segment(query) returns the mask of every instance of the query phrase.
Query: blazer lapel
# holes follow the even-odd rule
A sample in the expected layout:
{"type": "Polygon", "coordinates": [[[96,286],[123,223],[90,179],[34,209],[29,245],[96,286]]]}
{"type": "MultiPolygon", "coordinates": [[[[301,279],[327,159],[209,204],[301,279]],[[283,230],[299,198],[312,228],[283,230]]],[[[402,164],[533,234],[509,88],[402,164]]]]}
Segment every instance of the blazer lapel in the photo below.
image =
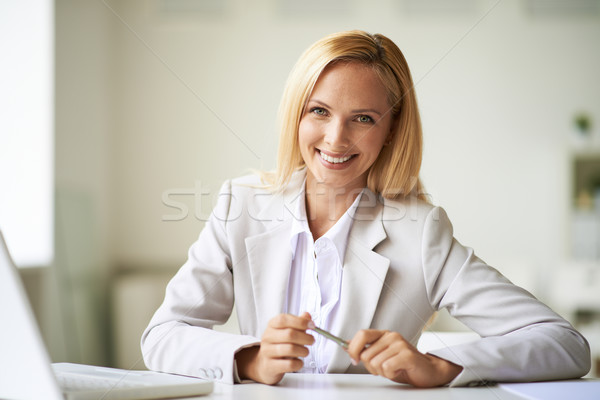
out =
{"type": "Polygon", "coordinates": [[[295,207],[294,202],[298,201],[298,197],[302,190],[305,173],[301,172],[295,174],[284,193],[272,196],[265,206],[260,211],[256,218],[265,225],[266,231],[254,236],[249,236],[245,240],[257,317],[257,334],[262,334],[269,320],[275,316],[285,311],[289,276],[291,267],[292,253],[290,242],[290,235],[295,207]]]}
{"type": "Polygon", "coordinates": [[[276,315],[284,312],[292,254],[290,244],[290,236],[291,220],[280,224],[274,229],[262,234],[246,238],[246,249],[248,253],[249,264],[254,300],[256,304],[257,322],[258,333],[262,333],[266,327],[269,320],[276,315]]]}
{"type": "MultiPolygon", "coordinates": [[[[376,309],[390,263],[389,259],[380,255],[373,250],[380,242],[387,238],[381,219],[383,206],[380,202],[369,205],[369,196],[376,196],[368,190],[361,199],[349,237],[344,261],[339,314],[335,317],[344,322],[340,331],[335,333],[349,341],[359,330],[369,328],[376,309]]],[[[341,348],[337,347],[327,369],[328,372],[345,372],[350,365],[350,358],[341,348]]]]}

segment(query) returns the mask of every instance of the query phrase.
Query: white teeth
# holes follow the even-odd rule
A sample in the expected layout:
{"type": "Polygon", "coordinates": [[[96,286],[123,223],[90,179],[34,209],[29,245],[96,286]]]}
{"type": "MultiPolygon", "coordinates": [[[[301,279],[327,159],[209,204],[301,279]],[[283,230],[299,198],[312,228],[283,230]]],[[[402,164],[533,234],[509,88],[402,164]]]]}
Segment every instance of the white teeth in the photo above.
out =
{"type": "Polygon", "coordinates": [[[331,157],[321,151],[320,152],[320,156],[325,160],[331,163],[337,164],[338,163],[342,163],[347,161],[352,158],[352,156],[348,156],[339,158],[331,157]]]}

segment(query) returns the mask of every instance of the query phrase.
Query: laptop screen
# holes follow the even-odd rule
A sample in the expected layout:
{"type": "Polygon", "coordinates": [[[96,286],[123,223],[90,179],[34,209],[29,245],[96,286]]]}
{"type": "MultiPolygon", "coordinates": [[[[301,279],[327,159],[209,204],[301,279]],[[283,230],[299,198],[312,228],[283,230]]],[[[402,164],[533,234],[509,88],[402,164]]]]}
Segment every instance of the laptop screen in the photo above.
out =
{"type": "Polygon", "coordinates": [[[50,367],[50,361],[37,326],[18,272],[12,261],[1,232],[0,233],[0,320],[2,324],[0,331],[0,398],[63,399],[50,367]]]}

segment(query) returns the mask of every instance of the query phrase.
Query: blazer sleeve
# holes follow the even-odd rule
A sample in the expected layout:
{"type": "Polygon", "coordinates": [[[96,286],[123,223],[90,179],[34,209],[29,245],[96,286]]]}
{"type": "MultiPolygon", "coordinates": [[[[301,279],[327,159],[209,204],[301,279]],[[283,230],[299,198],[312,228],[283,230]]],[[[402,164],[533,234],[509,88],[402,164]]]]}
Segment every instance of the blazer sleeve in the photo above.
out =
{"type": "Polygon", "coordinates": [[[478,341],[432,351],[429,353],[464,367],[462,371],[449,385],[456,386],[483,384],[487,382],[531,381],[576,378],[584,375],[589,371],[591,362],[589,344],[571,325],[525,290],[513,284],[496,270],[486,264],[475,255],[472,249],[462,246],[453,236],[452,225],[443,209],[435,206],[427,216],[423,232],[422,247],[423,271],[429,299],[434,309],[447,308],[448,312],[482,337],[478,341]]]}
{"type": "Polygon", "coordinates": [[[235,374],[234,355],[240,349],[257,343],[261,340],[254,337],[213,331],[212,326],[225,323],[232,311],[234,300],[233,289],[232,266],[227,235],[227,223],[232,199],[230,182],[226,182],[221,189],[217,204],[198,239],[190,248],[186,262],[168,284],[164,300],[152,318],[141,339],[141,348],[144,361],[148,369],[189,376],[214,379],[228,383],[233,383],[235,374]]]}

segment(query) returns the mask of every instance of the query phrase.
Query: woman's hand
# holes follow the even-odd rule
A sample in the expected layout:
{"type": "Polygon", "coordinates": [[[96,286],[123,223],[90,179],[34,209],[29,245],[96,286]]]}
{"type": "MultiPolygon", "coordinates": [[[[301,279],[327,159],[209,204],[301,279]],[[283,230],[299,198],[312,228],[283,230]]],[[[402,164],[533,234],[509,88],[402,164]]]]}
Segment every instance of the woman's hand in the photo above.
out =
{"type": "Polygon", "coordinates": [[[417,387],[427,387],[440,386],[448,383],[462,371],[462,367],[445,360],[429,354],[422,354],[399,334],[395,332],[376,330],[360,330],[349,343],[348,353],[355,363],[362,361],[369,372],[374,375],[379,375],[400,383],[407,383],[417,387]]]}
{"type": "Polygon", "coordinates": [[[278,383],[283,377],[285,373],[299,371],[303,366],[303,361],[298,358],[308,356],[309,351],[306,346],[314,343],[314,337],[306,332],[311,316],[306,312],[299,316],[287,314],[281,314],[270,320],[266,329],[263,334],[260,345],[240,350],[235,356],[239,374],[241,379],[250,379],[258,382],[272,385],[278,383]]]}

